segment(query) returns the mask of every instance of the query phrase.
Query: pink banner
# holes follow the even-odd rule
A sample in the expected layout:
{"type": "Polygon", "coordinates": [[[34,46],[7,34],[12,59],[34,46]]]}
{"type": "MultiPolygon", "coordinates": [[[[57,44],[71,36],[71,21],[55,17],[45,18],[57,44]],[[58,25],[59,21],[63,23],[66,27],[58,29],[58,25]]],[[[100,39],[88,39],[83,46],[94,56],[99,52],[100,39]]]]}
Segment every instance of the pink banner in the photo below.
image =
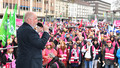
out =
{"type": "Polygon", "coordinates": [[[21,26],[23,21],[23,19],[18,19],[17,17],[16,21],[16,25],[19,26],[21,26]]]}
{"type": "Polygon", "coordinates": [[[120,20],[115,20],[114,23],[114,25],[118,27],[119,25],[120,27],[120,20]]]}

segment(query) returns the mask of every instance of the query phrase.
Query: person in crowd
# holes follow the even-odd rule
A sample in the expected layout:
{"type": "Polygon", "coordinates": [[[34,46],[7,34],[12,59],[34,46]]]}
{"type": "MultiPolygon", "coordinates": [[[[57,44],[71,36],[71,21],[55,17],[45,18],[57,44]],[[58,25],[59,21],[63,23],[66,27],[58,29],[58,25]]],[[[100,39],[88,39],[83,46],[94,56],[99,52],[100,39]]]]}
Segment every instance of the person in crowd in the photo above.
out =
{"type": "MultiPolygon", "coordinates": [[[[3,50],[0,50],[0,66],[2,65],[1,61],[2,63],[2,58],[3,50]]],[[[2,41],[1,39],[0,41],[0,49],[2,49],[3,48],[2,41]]]]}
{"type": "MultiPolygon", "coordinates": [[[[83,46],[86,45],[87,41],[86,43],[86,40],[83,39],[85,38],[81,36],[78,38],[79,40],[78,45],[80,48],[81,50],[83,46]]],[[[75,40],[77,41],[77,39],[75,40]]]]}
{"type": "MultiPolygon", "coordinates": [[[[66,43],[67,47],[67,59],[68,61],[69,60],[69,57],[71,55],[69,55],[71,51],[73,46],[73,42],[71,38],[70,40],[69,38],[68,43],[66,43]]],[[[71,63],[70,65],[69,62],[69,61],[68,62],[67,60],[67,68],[70,68],[71,63]]]]}
{"type": "MultiPolygon", "coordinates": [[[[81,51],[83,46],[86,45],[86,40],[85,42],[84,37],[80,36],[79,39],[77,36],[76,41],[76,42],[78,46],[78,50],[79,48],[80,50],[81,51]]],[[[81,58],[81,62],[82,62],[79,67],[82,68],[84,68],[84,56],[83,58],[84,53],[81,52],[81,55],[82,55],[81,58]]]]}
{"type": "Polygon", "coordinates": [[[78,50],[77,43],[75,43],[74,42],[73,47],[69,55],[70,55],[69,58],[69,64],[71,64],[71,68],[78,68],[78,67],[81,63],[81,52],[79,48],[78,50]]]}
{"type": "Polygon", "coordinates": [[[90,39],[87,39],[87,43],[84,47],[83,45],[82,51],[84,54],[85,64],[85,68],[93,68],[93,60],[94,60],[96,55],[95,48],[92,43],[90,39]]]}
{"type": "Polygon", "coordinates": [[[47,42],[48,41],[50,36],[49,35],[49,28],[45,23],[43,26],[43,34],[41,38],[40,38],[38,33],[36,32],[34,28],[35,28],[38,22],[37,17],[37,15],[35,13],[31,12],[26,12],[25,17],[24,15],[24,20],[25,22],[18,28],[17,33],[18,49],[18,55],[16,61],[16,68],[42,68],[42,50],[44,49],[47,42]]]}
{"type": "Polygon", "coordinates": [[[116,44],[115,37],[116,36],[111,36],[110,39],[112,43],[112,44],[114,48],[116,44]]]}
{"type": "Polygon", "coordinates": [[[114,64],[116,64],[116,51],[114,47],[113,48],[111,40],[108,40],[107,43],[107,45],[103,51],[102,61],[103,63],[103,67],[105,64],[105,68],[114,68],[114,64]]]}
{"type": "Polygon", "coordinates": [[[65,68],[64,62],[63,64],[61,60],[60,62],[58,57],[51,57],[52,59],[46,66],[46,68],[65,68]]]}
{"type": "Polygon", "coordinates": [[[93,45],[95,48],[96,54],[95,59],[93,63],[93,68],[97,68],[98,67],[97,63],[98,63],[99,60],[100,62],[100,57],[101,53],[100,44],[98,42],[98,38],[96,36],[93,40],[93,45]]]}
{"type": "MultiPolygon", "coordinates": [[[[1,39],[0,42],[0,48],[3,48],[2,41],[1,39]]],[[[3,50],[0,50],[0,54],[2,55],[3,54],[3,50]]]]}
{"type": "Polygon", "coordinates": [[[57,54],[59,58],[64,64],[67,68],[67,46],[66,46],[64,41],[61,40],[60,44],[60,48],[58,48],[57,53],[57,54]]]}
{"type": "Polygon", "coordinates": [[[7,65],[12,68],[16,68],[16,63],[15,65],[16,60],[14,54],[13,53],[13,49],[9,47],[11,47],[11,45],[9,45],[5,48],[8,48],[6,53],[2,56],[2,62],[6,68],[7,65]]]}
{"type": "MultiPolygon", "coordinates": [[[[11,44],[9,45],[14,46],[18,46],[17,41],[17,37],[14,37],[14,38],[11,44]]],[[[15,57],[16,60],[17,57],[17,48],[14,48],[13,53],[15,57]]]]}
{"type": "Polygon", "coordinates": [[[102,66],[103,64],[102,60],[103,56],[102,58],[103,54],[103,51],[107,45],[108,36],[103,34],[101,35],[103,35],[103,39],[100,43],[101,53],[101,58],[100,56],[101,60],[100,58],[101,66],[101,68],[105,68],[102,66]]]}
{"type": "Polygon", "coordinates": [[[54,34],[52,32],[50,36],[49,42],[53,42],[54,40],[54,34]]]}
{"type": "Polygon", "coordinates": [[[119,49],[120,47],[120,37],[117,38],[119,39],[117,39],[115,48],[119,49]]]}
{"type": "Polygon", "coordinates": [[[60,43],[60,37],[61,36],[57,35],[54,40],[53,42],[55,45],[54,49],[55,48],[57,51],[57,45],[61,44],[60,43]]]}
{"type": "Polygon", "coordinates": [[[120,68],[120,47],[117,51],[116,55],[118,59],[119,68],[120,68]]]}
{"type": "Polygon", "coordinates": [[[57,52],[53,47],[52,43],[50,42],[49,41],[46,45],[46,48],[42,51],[43,61],[43,65],[44,65],[48,64],[51,60],[51,57],[50,59],[49,54],[51,54],[51,53],[56,56],[57,56],[57,52]]]}

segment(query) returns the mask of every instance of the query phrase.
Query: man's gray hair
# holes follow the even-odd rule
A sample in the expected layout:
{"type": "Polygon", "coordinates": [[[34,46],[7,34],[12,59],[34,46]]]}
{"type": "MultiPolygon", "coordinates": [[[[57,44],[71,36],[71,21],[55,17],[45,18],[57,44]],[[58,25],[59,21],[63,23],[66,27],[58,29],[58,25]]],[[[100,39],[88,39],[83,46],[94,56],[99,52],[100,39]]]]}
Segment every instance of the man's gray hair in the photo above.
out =
{"type": "Polygon", "coordinates": [[[34,13],[32,12],[26,12],[24,19],[25,22],[27,22],[27,19],[30,19],[28,18],[32,19],[34,15],[34,13]]]}

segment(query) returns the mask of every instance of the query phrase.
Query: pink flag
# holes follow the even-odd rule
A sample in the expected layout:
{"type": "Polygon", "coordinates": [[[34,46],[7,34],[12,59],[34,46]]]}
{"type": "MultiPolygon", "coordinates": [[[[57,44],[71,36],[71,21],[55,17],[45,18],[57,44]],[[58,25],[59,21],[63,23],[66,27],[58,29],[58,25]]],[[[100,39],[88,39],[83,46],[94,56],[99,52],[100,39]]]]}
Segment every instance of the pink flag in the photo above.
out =
{"type": "Polygon", "coordinates": [[[57,24],[55,22],[54,34],[56,34],[57,30],[57,24]]]}
{"type": "Polygon", "coordinates": [[[79,28],[83,27],[82,26],[82,24],[83,18],[80,23],[79,28]]]}

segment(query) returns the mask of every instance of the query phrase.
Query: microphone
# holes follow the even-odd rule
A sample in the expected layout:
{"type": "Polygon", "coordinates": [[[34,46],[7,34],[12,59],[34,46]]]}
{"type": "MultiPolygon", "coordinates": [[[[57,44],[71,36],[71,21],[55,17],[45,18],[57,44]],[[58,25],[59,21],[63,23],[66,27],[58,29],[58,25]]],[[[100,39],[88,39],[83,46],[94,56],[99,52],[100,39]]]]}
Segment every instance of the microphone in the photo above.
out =
{"type": "Polygon", "coordinates": [[[36,26],[43,27],[43,24],[38,22],[37,24],[38,25],[36,26]]]}

